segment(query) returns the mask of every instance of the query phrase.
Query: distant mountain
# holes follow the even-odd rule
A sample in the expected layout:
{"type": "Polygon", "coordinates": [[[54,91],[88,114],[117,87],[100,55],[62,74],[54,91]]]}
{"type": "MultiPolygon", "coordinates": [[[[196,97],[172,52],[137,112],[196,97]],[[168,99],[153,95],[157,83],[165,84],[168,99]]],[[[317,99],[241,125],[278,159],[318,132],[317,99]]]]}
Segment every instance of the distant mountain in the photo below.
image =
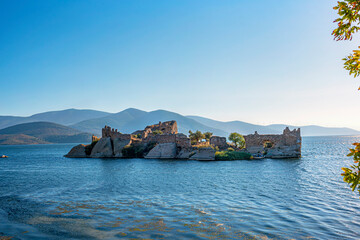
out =
{"type": "MultiPolygon", "coordinates": [[[[185,116],[172,112],[164,110],[157,110],[148,112],[133,108],[129,108],[118,113],[112,113],[90,110],[67,109],[67,110],[47,112],[33,115],[29,117],[0,116],[0,129],[24,123],[39,122],[51,122],[71,127],[73,133],[77,128],[77,133],[92,133],[101,137],[101,129],[106,125],[119,130],[124,133],[131,133],[137,130],[143,129],[147,126],[162,121],[177,120],[179,132],[187,134],[189,130],[196,131],[196,130],[213,132],[215,135],[227,137],[231,132],[238,132],[245,135],[254,133],[256,131],[260,134],[280,134],[287,125],[291,129],[298,128],[299,126],[294,126],[281,124],[263,125],[258,125],[240,121],[234,121],[224,122],[198,116],[185,116]]],[[[301,132],[303,136],[351,135],[360,135],[360,131],[348,128],[333,128],[311,125],[309,126],[300,126],[301,132]]],[[[31,142],[36,140],[27,136],[39,137],[38,135],[45,129],[41,129],[41,131],[34,135],[29,134],[19,131],[15,134],[24,134],[25,136],[17,136],[16,142],[31,142]]],[[[54,137],[57,139],[41,138],[38,139],[42,141],[58,142],[73,141],[72,137],[60,139],[60,137],[54,137]]],[[[66,134],[56,133],[55,135],[67,136],[66,134]]],[[[27,127],[34,127],[31,124],[27,127]]]]}
{"type": "Polygon", "coordinates": [[[232,132],[237,132],[244,135],[251,134],[252,134],[256,131],[260,134],[277,134],[281,133],[283,129],[279,130],[270,128],[270,127],[259,125],[252,124],[240,121],[232,121],[226,122],[218,121],[207,118],[196,116],[187,116],[187,117],[197,121],[198,122],[211,127],[223,130],[226,134],[227,136],[232,132]]]}
{"type": "Polygon", "coordinates": [[[32,136],[21,134],[15,134],[9,135],[5,134],[1,135],[0,133],[0,145],[23,145],[42,144],[50,144],[50,142],[47,142],[32,136]]]}
{"type": "Polygon", "coordinates": [[[0,144],[32,144],[55,143],[72,143],[91,142],[91,134],[82,132],[78,130],[69,127],[54,123],[46,122],[34,122],[32,123],[28,123],[20,124],[3,129],[0,130],[0,144]]]}
{"type": "Polygon", "coordinates": [[[101,135],[101,129],[106,125],[110,126],[117,129],[122,132],[127,133],[128,131],[127,130],[123,128],[123,126],[130,122],[142,117],[147,114],[147,112],[140,110],[132,108],[130,108],[125,110],[118,113],[108,115],[108,116],[97,118],[96,118],[83,121],[70,126],[81,131],[86,132],[90,132],[95,134],[99,136],[101,135]]]}
{"type": "Polygon", "coordinates": [[[339,128],[325,127],[313,125],[303,126],[295,126],[280,124],[274,124],[266,126],[268,127],[278,131],[283,131],[280,129],[284,129],[287,126],[292,129],[295,128],[301,128],[301,135],[306,136],[324,136],[345,135],[360,135],[360,131],[355,130],[350,128],[339,128]]]}
{"type": "Polygon", "coordinates": [[[71,125],[84,120],[95,118],[104,117],[110,114],[110,113],[100,111],[90,110],[66,109],[68,110],[54,111],[46,112],[33,115],[29,117],[4,116],[0,116],[0,129],[1,129],[23,123],[43,121],[48,122],[52,122],[64,125],[71,125]]]}
{"type": "Polygon", "coordinates": [[[360,135],[360,131],[348,128],[335,128],[323,127],[314,125],[304,126],[297,126],[281,124],[274,124],[265,126],[261,125],[257,125],[239,121],[234,121],[226,122],[218,121],[202,117],[196,116],[186,116],[201,123],[224,131],[228,134],[232,132],[238,132],[244,135],[253,133],[256,131],[260,134],[281,134],[286,127],[289,127],[291,130],[296,128],[301,128],[301,136],[319,136],[342,135],[360,135]]]}
{"type": "Polygon", "coordinates": [[[71,126],[72,127],[79,130],[93,133],[97,135],[101,135],[101,129],[106,125],[110,126],[118,130],[123,133],[131,133],[137,130],[142,130],[148,125],[154,124],[160,121],[164,122],[165,121],[176,120],[178,124],[179,132],[187,134],[189,130],[210,131],[217,135],[227,135],[224,131],[204,125],[192,119],[183,116],[179,114],[163,110],[159,110],[147,112],[132,108],[130,108],[116,114],[112,114],[102,118],[92,119],[80,122],[71,126]]]}

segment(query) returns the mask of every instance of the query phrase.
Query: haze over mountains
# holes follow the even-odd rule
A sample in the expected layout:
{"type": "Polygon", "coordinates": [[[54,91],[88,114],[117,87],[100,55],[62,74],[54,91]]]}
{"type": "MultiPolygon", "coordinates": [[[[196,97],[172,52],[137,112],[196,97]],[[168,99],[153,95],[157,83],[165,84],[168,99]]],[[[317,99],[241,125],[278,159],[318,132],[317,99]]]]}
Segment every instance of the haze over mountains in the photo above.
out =
{"type": "MultiPolygon", "coordinates": [[[[189,130],[211,131],[215,135],[227,137],[232,132],[238,132],[245,135],[253,133],[256,131],[260,134],[280,134],[287,125],[292,129],[300,127],[281,124],[275,124],[266,126],[237,121],[222,122],[199,116],[184,116],[173,112],[162,110],[152,111],[148,112],[133,108],[130,108],[118,113],[110,113],[92,110],[84,110],[70,109],[59,111],[54,111],[37,114],[28,117],[6,116],[0,116],[0,144],[23,144],[46,143],[71,142],[89,142],[91,134],[101,136],[101,129],[106,125],[110,126],[124,133],[131,133],[137,130],[142,129],[146,126],[162,121],[176,120],[178,122],[179,132],[187,134],[189,130]]],[[[360,131],[348,128],[331,128],[312,125],[310,126],[301,126],[302,136],[350,135],[359,135],[360,131]]]]}

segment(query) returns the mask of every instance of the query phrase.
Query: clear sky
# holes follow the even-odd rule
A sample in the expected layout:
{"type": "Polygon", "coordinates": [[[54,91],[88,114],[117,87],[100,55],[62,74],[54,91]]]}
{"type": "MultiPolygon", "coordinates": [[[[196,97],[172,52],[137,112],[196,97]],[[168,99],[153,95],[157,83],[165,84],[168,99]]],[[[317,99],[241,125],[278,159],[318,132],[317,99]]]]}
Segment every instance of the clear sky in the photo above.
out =
{"type": "Polygon", "coordinates": [[[0,1],[0,115],[17,115],[24,116],[46,111],[71,108],[92,109],[115,112],[131,107],[147,110],[165,109],[187,115],[199,115],[219,120],[240,120],[258,124],[283,123],[297,125],[316,124],[326,126],[360,128],[360,113],[357,109],[360,101],[359,80],[349,76],[343,68],[341,59],[355,49],[360,42],[358,37],[351,42],[334,42],[331,33],[336,14],[332,8],[337,2],[330,0],[233,0],[178,0],[163,0],[93,1],[89,0],[59,1],[44,0],[24,1],[0,1]]]}

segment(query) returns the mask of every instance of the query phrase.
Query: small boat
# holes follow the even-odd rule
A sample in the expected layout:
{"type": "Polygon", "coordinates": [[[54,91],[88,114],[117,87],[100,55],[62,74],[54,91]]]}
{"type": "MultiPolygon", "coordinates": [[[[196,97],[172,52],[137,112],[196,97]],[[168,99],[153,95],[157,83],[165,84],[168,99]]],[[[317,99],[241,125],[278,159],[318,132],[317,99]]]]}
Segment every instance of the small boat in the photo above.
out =
{"type": "Polygon", "coordinates": [[[5,155],[1,155],[0,158],[7,158],[9,157],[5,155]]]}

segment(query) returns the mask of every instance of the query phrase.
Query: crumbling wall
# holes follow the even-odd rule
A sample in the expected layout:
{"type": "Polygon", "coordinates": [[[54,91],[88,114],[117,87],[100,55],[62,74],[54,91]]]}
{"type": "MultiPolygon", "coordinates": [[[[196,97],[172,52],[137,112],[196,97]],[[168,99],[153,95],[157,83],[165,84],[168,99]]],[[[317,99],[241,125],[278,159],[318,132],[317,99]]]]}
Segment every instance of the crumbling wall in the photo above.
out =
{"type": "Polygon", "coordinates": [[[218,147],[220,149],[226,149],[228,146],[227,142],[225,137],[213,136],[210,139],[210,145],[215,146],[213,147],[218,147]]]}
{"type": "Polygon", "coordinates": [[[257,133],[244,136],[246,144],[246,149],[252,154],[262,154],[267,156],[265,157],[301,157],[301,141],[300,128],[291,131],[288,127],[284,129],[283,134],[277,135],[270,135],[272,134],[265,135],[261,135],[257,133]]]}
{"type": "Polygon", "coordinates": [[[190,139],[185,135],[180,133],[181,134],[167,134],[149,135],[147,138],[143,139],[143,142],[146,143],[152,142],[161,143],[176,143],[177,146],[183,148],[187,148],[191,147],[190,139]]]}
{"type": "Polygon", "coordinates": [[[173,120],[174,121],[160,122],[157,124],[147,126],[144,130],[145,132],[150,133],[156,131],[160,131],[164,134],[176,134],[178,133],[177,122],[173,120]]]}
{"type": "Polygon", "coordinates": [[[114,139],[127,140],[131,140],[133,137],[132,138],[131,134],[123,134],[117,131],[119,130],[112,128],[108,126],[105,126],[102,130],[102,138],[110,137],[113,141],[114,139]]]}

